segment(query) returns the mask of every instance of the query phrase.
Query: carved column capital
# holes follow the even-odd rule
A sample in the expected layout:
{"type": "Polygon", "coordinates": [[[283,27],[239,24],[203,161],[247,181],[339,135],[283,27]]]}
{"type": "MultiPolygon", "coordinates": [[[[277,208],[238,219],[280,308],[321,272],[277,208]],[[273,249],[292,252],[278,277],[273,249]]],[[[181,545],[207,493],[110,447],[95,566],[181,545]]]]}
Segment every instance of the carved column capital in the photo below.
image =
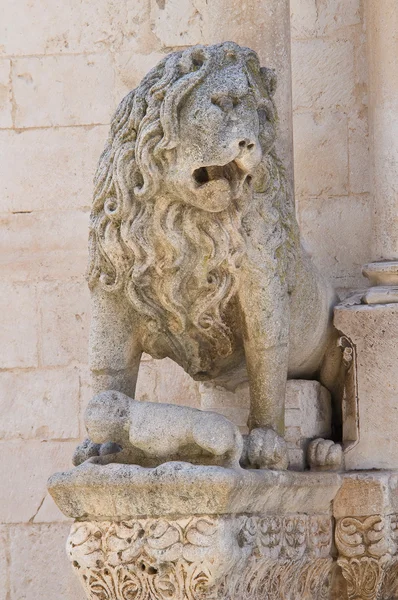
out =
{"type": "Polygon", "coordinates": [[[384,597],[382,590],[385,577],[390,566],[397,549],[397,515],[379,515],[360,517],[345,517],[338,520],[336,524],[335,540],[339,555],[338,562],[346,579],[348,596],[349,600],[379,600],[384,597]]]}
{"type": "Polygon", "coordinates": [[[331,518],[327,517],[301,515],[264,517],[255,515],[221,516],[210,515],[174,519],[154,518],[132,519],[125,521],[94,521],[76,522],[72,527],[67,546],[69,556],[90,600],[129,600],[143,598],[150,600],[199,600],[217,598],[240,599],[249,595],[254,598],[316,600],[326,597],[332,564],[330,553],[332,538],[331,518]]]}

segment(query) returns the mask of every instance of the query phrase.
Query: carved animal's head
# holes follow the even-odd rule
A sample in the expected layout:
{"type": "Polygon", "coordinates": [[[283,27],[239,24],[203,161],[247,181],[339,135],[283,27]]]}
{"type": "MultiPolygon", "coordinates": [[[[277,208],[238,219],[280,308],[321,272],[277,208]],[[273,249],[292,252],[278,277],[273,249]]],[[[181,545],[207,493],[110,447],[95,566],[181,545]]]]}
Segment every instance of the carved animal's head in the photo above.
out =
{"type": "Polygon", "coordinates": [[[257,56],[253,51],[230,42],[214,46],[197,46],[184,51],[170,54],[148,73],[139,86],[123,99],[113,119],[110,138],[97,173],[97,189],[102,187],[104,171],[111,161],[119,162],[121,158],[114,155],[122,143],[129,144],[127,160],[130,166],[126,183],[138,199],[147,199],[160,192],[164,196],[172,196],[199,208],[213,212],[224,210],[233,200],[238,199],[250,188],[262,157],[271,150],[275,137],[276,112],[272,98],[277,83],[273,70],[260,67],[257,56]]]}
{"type": "Polygon", "coordinates": [[[162,183],[163,190],[201,209],[213,212],[224,210],[234,201],[240,201],[251,191],[253,179],[263,155],[270,151],[275,137],[275,110],[272,98],[275,87],[275,77],[273,71],[260,67],[257,56],[250,50],[229,42],[208,48],[196,47],[178,56],[172,55],[165,64],[166,70],[169,64],[175,63],[178,78],[166,90],[159,116],[164,135],[154,152],[168,175],[162,183]]]}
{"type": "Polygon", "coordinates": [[[284,194],[279,164],[272,150],[275,137],[276,110],[272,99],[276,84],[274,71],[260,67],[256,53],[230,42],[207,47],[198,46],[168,55],[143,79],[140,85],[123,99],[113,119],[107,145],[101,157],[95,180],[94,202],[92,211],[90,285],[99,284],[110,291],[124,287],[131,302],[138,311],[152,321],[151,328],[169,332],[177,346],[179,333],[190,328],[210,339],[216,339],[217,353],[228,354],[231,350],[230,333],[223,320],[225,307],[236,289],[238,271],[244,249],[241,224],[254,192],[269,194],[277,199],[269,201],[281,218],[282,227],[278,229],[273,221],[270,228],[278,236],[275,247],[284,243],[284,228],[292,213],[292,207],[284,194]]]}

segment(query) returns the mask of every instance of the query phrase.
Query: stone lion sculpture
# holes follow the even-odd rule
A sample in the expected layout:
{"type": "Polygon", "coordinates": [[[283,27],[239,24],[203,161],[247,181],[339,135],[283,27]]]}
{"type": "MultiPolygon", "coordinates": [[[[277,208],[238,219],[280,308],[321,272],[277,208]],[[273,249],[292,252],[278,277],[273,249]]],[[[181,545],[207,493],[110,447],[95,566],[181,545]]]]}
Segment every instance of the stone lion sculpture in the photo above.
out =
{"type": "Polygon", "coordinates": [[[265,444],[258,443],[258,431],[253,447],[258,448],[255,464],[272,466],[266,455],[271,432],[273,455],[279,456],[276,466],[287,465],[283,447],[285,386],[287,378],[317,378],[332,391],[340,365],[330,316],[333,297],[301,247],[292,194],[285,181],[283,167],[274,150],[277,118],[273,97],[276,85],[275,72],[261,67],[256,53],[230,42],[207,47],[198,46],[170,54],[146,75],[139,86],[122,100],[113,119],[108,141],[98,166],[91,218],[89,283],[92,295],[91,361],[95,391],[114,390],[133,398],[141,356],[144,351],[156,358],[170,357],[196,380],[211,380],[230,389],[248,377],[250,389],[249,429],[265,431],[265,444]]]}
{"type": "Polygon", "coordinates": [[[92,462],[103,464],[111,462],[120,462],[126,464],[138,464],[149,467],[155,467],[167,461],[188,461],[192,463],[221,465],[225,467],[238,468],[243,449],[243,440],[238,428],[222,415],[214,413],[177,405],[137,401],[119,392],[107,391],[95,396],[88,405],[85,416],[87,432],[92,443],[105,447],[93,448],[86,443],[79,447],[74,457],[74,463],[79,464],[92,454],[92,462]]]}

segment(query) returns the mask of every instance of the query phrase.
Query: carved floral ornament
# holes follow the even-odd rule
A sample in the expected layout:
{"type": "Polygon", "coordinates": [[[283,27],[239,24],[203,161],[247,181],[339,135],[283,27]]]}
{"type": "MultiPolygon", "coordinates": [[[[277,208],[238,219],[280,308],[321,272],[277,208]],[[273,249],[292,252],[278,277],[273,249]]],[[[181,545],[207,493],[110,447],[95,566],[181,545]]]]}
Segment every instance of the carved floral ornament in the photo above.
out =
{"type": "Polygon", "coordinates": [[[397,529],[398,515],[394,514],[389,516],[375,515],[360,518],[348,517],[339,520],[336,527],[335,538],[337,548],[339,552],[338,563],[347,582],[347,591],[349,600],[394,600],[398,591],[396,575],[397,563],[396,552],[397,554],[398,533],[397,529]]]}
{"type": "Polygon", "coordinates": [[[198,600],[205,597],[263,598],[266,592],[268,599],[282,600],[288,593],[306,600],[320,600],[328,587],[332,561],[330,556],[331,538],[331,522],[329,518],[300,515],[289,517],[262,517],[242,515],[238,517],[223,517],[205,516],[174,520],[158,519],[138,519],[121,522],[77,522],[72,528],[68,543],[69,556],[90,598],[101,600],[165,599],[198,600]]]}

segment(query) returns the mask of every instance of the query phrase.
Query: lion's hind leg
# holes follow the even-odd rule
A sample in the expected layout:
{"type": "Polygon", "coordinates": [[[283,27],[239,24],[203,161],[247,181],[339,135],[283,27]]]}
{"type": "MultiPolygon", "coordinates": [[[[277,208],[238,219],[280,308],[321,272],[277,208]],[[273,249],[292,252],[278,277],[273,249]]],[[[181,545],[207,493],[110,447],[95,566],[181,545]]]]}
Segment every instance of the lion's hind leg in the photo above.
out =
{"type": "Polygon", "coordinates": [[[227,467],[238,468],[240,459],[243,451],[243,439],[236,425],[235,425],[223,416],[216,413],[201,412],[198,416],[192,430],[192,437],[195,443],[201,448],[215,457],[224,457],[223,466],[227,467]]]}

